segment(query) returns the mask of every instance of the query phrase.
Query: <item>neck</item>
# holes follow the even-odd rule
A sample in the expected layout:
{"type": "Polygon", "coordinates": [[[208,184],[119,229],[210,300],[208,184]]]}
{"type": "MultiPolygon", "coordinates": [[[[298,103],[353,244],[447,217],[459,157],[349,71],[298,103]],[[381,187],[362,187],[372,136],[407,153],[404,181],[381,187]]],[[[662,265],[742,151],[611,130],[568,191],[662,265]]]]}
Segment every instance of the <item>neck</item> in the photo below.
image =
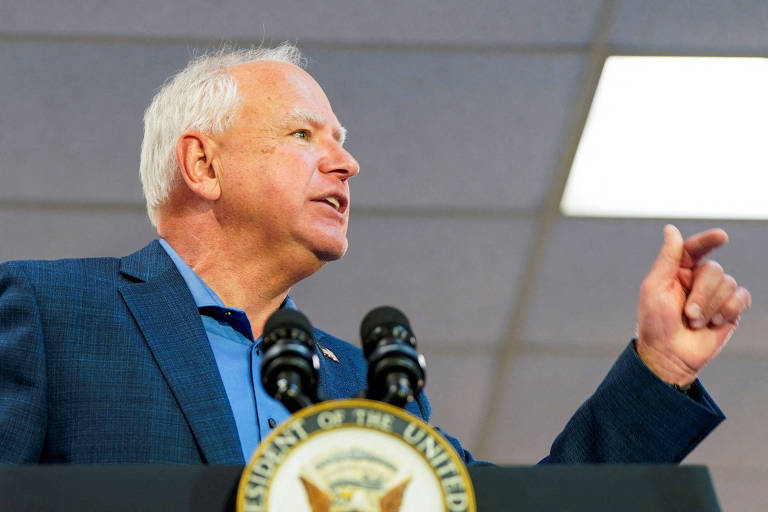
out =
{"type": "Polygon", "coordinates": [[[186,224],[177,229],[174,225],[161,224],[158,232],[209,287],[216,293],[226,306],[244,310],[249,318],[254,336],[260,336],[267,318],[280,307],[292,286],[317,271],[323,265],[314,255],[271,247],[245,237],[234,237],[217,230],[207,230],[186,224]]]}

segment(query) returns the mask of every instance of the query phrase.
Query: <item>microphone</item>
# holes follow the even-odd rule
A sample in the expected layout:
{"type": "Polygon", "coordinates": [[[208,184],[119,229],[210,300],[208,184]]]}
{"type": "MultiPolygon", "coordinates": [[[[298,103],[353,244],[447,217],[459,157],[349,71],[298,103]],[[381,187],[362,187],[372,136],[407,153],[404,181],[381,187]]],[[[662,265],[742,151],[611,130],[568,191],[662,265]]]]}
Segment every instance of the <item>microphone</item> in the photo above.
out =
{"type": "Polygon", "coordinates": [[[262,345],[261,382],[268,394],[280,402],[292,413],[318,402],[317,392],[319,361],[315,351],[315,341],[311,325],[307,317],[297,310],[287,309],[279,309],[268,318],[265,324],[262,345]]]}
{"type": "Polygon", "coordinates": [[[371,310],[363,319],[360,331],[364,354],[368,362],[368,397],[402,407],[414,398],[423,389],[425,382],[425,358],[416,351],[416,340],[411,330],[410,323],[403,313],[394,307],[382,306],[371,310]]]}

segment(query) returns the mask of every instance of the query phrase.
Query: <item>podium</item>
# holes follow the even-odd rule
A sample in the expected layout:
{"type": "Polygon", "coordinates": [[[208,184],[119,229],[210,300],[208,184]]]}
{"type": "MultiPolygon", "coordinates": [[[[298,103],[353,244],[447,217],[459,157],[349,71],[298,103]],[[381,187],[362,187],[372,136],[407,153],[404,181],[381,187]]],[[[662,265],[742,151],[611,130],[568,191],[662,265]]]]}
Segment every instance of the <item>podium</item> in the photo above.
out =
{"type": "MultiPolygon", "coordinates": [[[[231,512],[235,511],[235,496],[243,466],[109,465],[43,465],[39,466],[0,466],[0,511],[29,512],[57,511],[126,512],[150,511],[231,512]]],[[[649,465],[543,465],[532,467],[503,467],[483,466],[470,468],[479,512],[543,511],[576,512],[625,511],[686,511],[707,512],[720,510],[707,468],[703,466],[649,465]]]]}

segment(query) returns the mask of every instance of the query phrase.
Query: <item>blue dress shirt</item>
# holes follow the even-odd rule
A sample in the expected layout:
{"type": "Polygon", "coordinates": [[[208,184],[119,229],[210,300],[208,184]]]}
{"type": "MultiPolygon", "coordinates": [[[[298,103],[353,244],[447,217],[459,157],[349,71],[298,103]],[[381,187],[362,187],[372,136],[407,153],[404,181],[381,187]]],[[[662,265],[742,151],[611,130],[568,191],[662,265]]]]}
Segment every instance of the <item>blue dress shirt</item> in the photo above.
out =
{"type": "MultiPolygon", "coordinates": [[[[260,379],[261,355],[261,337],[254,339],[250,323],[244,311],[226,307],[222,301],[164,239],[159,239],[160,243],[172,260],[186,283],[194,299],[214,355],[234,417],[244,458],[248,462],[257,446],[270,432],[272,428],[290,416],[289,411],[265,392],[260,379]]],[[[296,309],[293,299],[287,297],[281,307],[296,309]]]]}

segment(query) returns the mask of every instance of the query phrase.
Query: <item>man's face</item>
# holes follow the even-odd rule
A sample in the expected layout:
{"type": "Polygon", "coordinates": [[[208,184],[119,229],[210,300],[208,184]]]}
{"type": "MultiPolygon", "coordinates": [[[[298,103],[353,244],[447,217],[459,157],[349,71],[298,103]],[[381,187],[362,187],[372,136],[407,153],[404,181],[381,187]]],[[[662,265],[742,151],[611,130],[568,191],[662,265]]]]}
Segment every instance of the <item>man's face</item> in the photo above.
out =
{"type": "Polygon", "coordinates": [[[345,132],[333,112],[327,97],[311,76],[299,68],[285,63],[266,61],[235,66],[230,71],[236,80],[243,100],[230,127],[215,139],[221,148],[222,224],[231,231],[234,243],[251,243],[255,248],[289,256],[304,257],[309,250],[320,262],[334,260],[343,256],[347,248],[347,230],[349,214],[349,178],[359,173],[359,164],[342,146],[345,132]]]}

